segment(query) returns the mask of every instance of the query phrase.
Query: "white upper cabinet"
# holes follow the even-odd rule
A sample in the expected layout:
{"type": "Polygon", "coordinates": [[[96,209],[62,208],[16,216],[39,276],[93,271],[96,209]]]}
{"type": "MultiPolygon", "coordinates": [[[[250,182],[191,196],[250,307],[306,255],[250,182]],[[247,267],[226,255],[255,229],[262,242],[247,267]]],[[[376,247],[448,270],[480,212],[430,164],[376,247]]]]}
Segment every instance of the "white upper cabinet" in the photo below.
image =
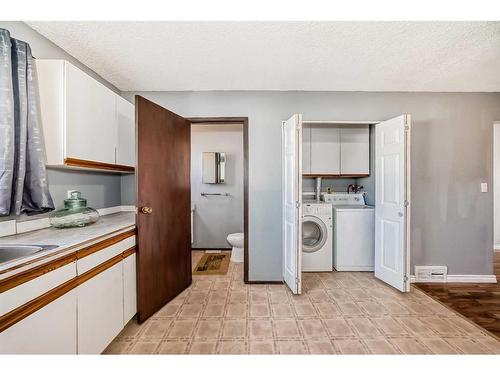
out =
{"type": "Polygon", "coordinates": [[[133,106],[111,90],[78,68],[64,60],[36,60],[38,78],[41,115],[47,158],[47,165],[52,166],[87,167],[97,169],[104,166],[108,170],[121,171],[113,166],[118,164],[132,166],[136,163],[131,158],[129,150],[134,141],[134,132],[129,130],[122,132],[133,121],[134,115],[133,106]],[[120,163],[117,159],[117,152],[121,152],[120,159],[126,161],[120,163]],[[125,154],[129,159],[123,159],[125,154]]]}
{"type": "Polygon", "coordinates": [[[117,135],[118,131],[115,107],[116,94],[112,91],[79,69],[65,61],[65,81],[66,147],[65,157],[114,164],[115,160],[115,149],[117,145],[117,135]]]}
{"type": "Polygon", "coordinates": [[[340,168],[341,174],[357,175],[362,174],[369,174],[369,152],[370,148],[369,143],[369,125],[353,125],[351,126],[344,126],[341,128],[340,139],[340,159],[341,163],[340,168]]]}
{"type": "Polygon", "coordinates": [[[319,123],[309,124],[303,124],[303,174],[316,175],[367,175],[370,173],[369,168],[369,155],[370,145],[368,124],[358,124],[354,125],[346,124],[319,123]]]}
{"type": "Polygon", "coordinates": [[[339,126],[333,125],[314,125],[311,129],[311,163],[310,174],[340,174],[340,130],[339,126]]]}
{"type": "Polygon", "coordinates": [[[135,166],[136,162],[135,157],[135,106],[121,97],[117,96],[116,99],[116,115],[118,131],[118,142],[116,156],[116,164],[130,166],[135,166]]]}

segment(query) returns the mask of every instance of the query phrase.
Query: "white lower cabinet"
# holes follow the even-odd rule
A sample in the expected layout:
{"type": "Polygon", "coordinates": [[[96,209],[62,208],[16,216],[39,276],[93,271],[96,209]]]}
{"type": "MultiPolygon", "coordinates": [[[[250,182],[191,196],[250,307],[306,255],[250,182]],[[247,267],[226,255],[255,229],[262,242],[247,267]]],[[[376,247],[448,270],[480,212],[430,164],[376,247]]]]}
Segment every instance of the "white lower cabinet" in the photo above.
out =
{"type": "Polygon", "coordinates": [[[120,262],[77,287],[78,310],[78,354],[100,354],[107,346],[118,334],[122,329],[124,324],[123,293],[123,262],[120,262]]]}
{"type": "Polygon", "coordinates": [[[77,354],[77,301],[76,290],[72,290],[0,333],[0,354],[77,354]]]}
{"type": "Polygon", "coordinates": [[[87,255],[78,257],[76,261],[51,270],[38,277],[19,285],[0,294],[0,317],[6,317],[11,312],[30,303],[36,308],[41,302],[36,298],[45,299],[47,294],[58,293],[58,288],[65,284],[67,288],[74,288],[0,332],[0,354],[100,354],[120,332],[126,324],[137,313],[136,280],[136,253],[128,255],[135,246],[135,236],[131,235],[120,241],[87,255]]]}
{"type": "Polygon", "coordinates": [[[123,305],[123,325],[127,324],[137,312],[137,304],[136,281],[136,255],[132,254],[124,259],[123,264],[123,298],[124,296],[123,305]]]}

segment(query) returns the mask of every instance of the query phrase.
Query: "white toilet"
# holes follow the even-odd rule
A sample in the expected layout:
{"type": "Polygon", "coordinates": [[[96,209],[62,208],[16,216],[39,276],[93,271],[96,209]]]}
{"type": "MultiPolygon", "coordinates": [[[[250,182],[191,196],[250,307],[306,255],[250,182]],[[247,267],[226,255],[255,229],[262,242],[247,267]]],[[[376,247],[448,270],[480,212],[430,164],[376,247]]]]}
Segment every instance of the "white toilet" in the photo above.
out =
{"type": "Polygon", "coordinates": [[[244,261],[244,233],[232,233],[227,236],[227,240],[228,242],[232,247],[231,262],[235,262],[240,263],[244,261]]]}

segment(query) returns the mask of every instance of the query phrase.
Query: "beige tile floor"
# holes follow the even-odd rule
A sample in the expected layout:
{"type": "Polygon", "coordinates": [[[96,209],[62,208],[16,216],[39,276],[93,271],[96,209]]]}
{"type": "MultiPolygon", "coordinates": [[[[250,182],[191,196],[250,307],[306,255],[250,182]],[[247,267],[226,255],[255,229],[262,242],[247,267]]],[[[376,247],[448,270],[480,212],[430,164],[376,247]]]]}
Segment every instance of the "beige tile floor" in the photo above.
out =
{"type": "MultiPolygon", "coordinates": [[[[243,283],[243,269],[241,264],[231,264],[227,276],[194,276],[192,285],[141,326],[132,320],[104,352],[111,354],[337,354],[500,354],[500,342],[481,329],[418,290],[414,289],[408,294],[402,294],[375,279],[372,273],[304,273],[303,278],[304,295],[293,296],[284,285],[247,285],[243,283]]],[[[201,258],[202,252],[193,252],[193,265],[201,258]]]]}

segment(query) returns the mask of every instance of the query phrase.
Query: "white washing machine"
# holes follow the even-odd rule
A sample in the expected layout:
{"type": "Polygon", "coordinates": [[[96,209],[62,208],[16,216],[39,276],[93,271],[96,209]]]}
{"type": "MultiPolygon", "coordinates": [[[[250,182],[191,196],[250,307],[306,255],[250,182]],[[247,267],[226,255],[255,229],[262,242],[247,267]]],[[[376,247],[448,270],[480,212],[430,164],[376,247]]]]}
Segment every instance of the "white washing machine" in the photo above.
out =
{"type": "Polygon", "coordinates": [[[364,194],[360,193],[354,194],[336,193],[334,194],[324,194],[323,199],[327,202],[332,204],[334,228],[333,253],[333,266],[336,271],[374,271],[375,225],[375,208],[365,204],[364,194]]]}
{"type": "Polygon", "coordinates": [[[333,232],[332,209],[332,205],[327,203],[312,201],[303,201],[303,208],[302,231],[303,238],[302,243],[302,270],[305,272],[313,272],[332,271],[333,247],[333,232]]]}

